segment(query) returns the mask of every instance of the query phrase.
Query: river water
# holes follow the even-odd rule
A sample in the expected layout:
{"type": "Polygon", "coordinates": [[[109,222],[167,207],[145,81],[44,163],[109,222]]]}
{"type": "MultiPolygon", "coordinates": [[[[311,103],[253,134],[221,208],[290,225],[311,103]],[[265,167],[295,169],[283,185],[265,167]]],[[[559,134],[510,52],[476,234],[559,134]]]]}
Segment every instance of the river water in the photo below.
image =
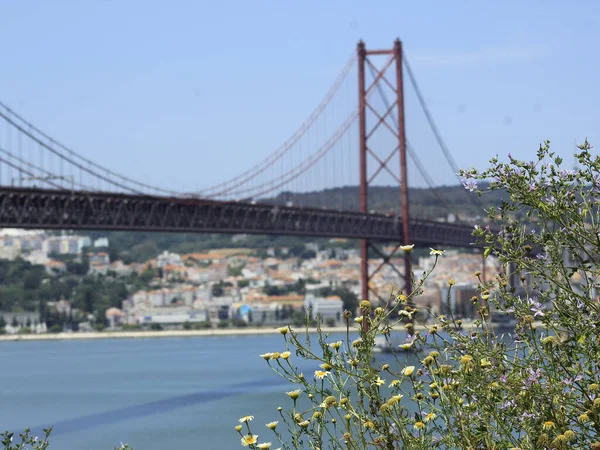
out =
{"type": "MultiPolygon", "coordinates": [[[[273,434],[263,426],[266,422],[278,419],[277,406],[289,406],[290,401],[284,393],[293,387],[273,372],[258,354],[284,350],[283,338],[279,335],[254,336],[56,341],[0,342],[0,430],[18,431],[30,426],[37,435],[44,426],[54,425],[50,449],[63,450],[111,450],[121,442],[130,443],[137,450],[163,450],[176,448],[233,450],[241,448],[239,437],[233,428],[241,415],[255,415],[253,425],[260,438],[272,442],[277,449],[273,434]]],[[[294,361],[305,374],[312,374],[317,367],[303,361],[294,361]]],[[[345,338],[331,335],[331,341],[345,338]]],[[[392,356],[381,355],[382,360],[392,356]]]]}

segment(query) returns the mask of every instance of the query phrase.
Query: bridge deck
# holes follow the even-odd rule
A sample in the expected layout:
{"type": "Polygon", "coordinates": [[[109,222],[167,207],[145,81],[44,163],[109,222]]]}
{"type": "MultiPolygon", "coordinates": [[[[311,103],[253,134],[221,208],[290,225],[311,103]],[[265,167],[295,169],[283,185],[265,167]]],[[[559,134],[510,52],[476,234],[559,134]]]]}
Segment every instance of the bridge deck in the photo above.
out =
{"type": "MultiPolygon", "coordinates": [[[[402,220],[397,217],[317,209],[230,202],[219,202],[195,199],[160,197],[123,194],[2,187],[0,191],[0,227],[39,229],[67,229],[181,232],[242,233],[346,238],[402,242],[402,220]]],[[[472,247],[471,226],[428,221],[410,220],[410,242],[420,245],[436,245],[458,247],[472,247]]]]}

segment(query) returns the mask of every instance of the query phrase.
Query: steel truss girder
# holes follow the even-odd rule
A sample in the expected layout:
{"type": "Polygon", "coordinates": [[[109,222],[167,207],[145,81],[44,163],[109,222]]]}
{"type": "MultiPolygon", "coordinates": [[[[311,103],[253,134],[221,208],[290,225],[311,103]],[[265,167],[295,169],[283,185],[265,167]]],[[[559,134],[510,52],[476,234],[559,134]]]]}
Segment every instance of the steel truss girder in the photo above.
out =
{"type": "MultiPolygon", "coordinates": [[[[2,187],[0,191],[0,227],[39,229],[74,229],[182,232],[240,233],[349,238],[393,242],[402,242],[402,221],[399,217],[351,212],[342,212],[312,208],[287,207],[233,202],[220,202],[192,199],[78,191],[65,191],[2,187]]],[[[446,247],[471,247],[471,228],[466,226],[428,221],[410,220],[411,242],[420,245],[440,245],[446,247]]]]}

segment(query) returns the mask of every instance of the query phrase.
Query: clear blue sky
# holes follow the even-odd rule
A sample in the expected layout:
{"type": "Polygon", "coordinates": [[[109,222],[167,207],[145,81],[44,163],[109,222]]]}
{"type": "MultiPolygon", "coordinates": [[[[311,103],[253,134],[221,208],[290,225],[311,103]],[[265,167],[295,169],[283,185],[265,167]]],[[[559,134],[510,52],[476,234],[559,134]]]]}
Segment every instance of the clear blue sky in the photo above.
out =
{"type": "Polygon", "coordinates": [[[210,185],[237,174],[269,153],[291,134],[322,97],[362,37],[370,47],[387,47],[400,36],[439,126],[459,165],[484,167],[494,153],[533,157],[539,142],[547,137],[566,156],[572,154],[573,143],[586,137],[600,146],[600,92],[598,85],[600,30],[600,3],[595,0],[565,1],[372,1],[169,1],[44,1],[19,0],[0,4],[0,99],[59,140],[100,163],[143,180],[183,189],[210,185]]]}

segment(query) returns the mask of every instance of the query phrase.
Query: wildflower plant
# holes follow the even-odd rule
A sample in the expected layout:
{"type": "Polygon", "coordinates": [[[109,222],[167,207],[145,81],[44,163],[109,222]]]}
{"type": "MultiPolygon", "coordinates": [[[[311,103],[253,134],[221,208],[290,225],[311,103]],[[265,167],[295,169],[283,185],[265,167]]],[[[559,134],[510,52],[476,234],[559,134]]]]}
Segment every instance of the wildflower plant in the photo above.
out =
{"type": "Polygon", "coordinates": [[[31,434],[31,429],[26,429],[20,434],[18,439],[15,439],[14,434],[7,431],[0,435],[0,441],[3,450],[43,450],[47,449],[49,445],[48,438],[52,432],[52,428],[43,429],[44,435],[43,439],[31,434]]]}
{"type": "MultiPolygon", "coordinates": [[[[579,170],[563,170],[561,159],[544,143],[533,162],[492,159],[490,168],[482,172],[472,169],[461,171],[466,188],[478,195],[501,189],[508,197],[499,207],[488,209],[489,225],[475,227],[474,236],[486,257],[495,256],[504,268],[493,280],[485,280],[479,271],[472,276],[479,293],[471,299],[476,309],[470,328],[453,316],[449,300],[456,283],[450,279],[444,288],[449,314],[445,317],[419,307],[419,295],[444,251],[431,249],[436,264],[418,279],[413,273],[413,292],[396,292],[378,305],[364,299],[359,305],[359,318],[345,311],[346,335],[344,340],[333,340],[319,329],[316,342],[312,342],[307,330],[303,333],[285,326],[280,351],[260,355],[273,370],[293,385],[284,398],[286,408],[278,407],[276,421],[254,427],[248,419],[236,427],[243,444],[252,449],[271,448],[271,441],[278,441],[283,449],[558,449],[600,449],[600,305],[598,301],[600,248],[600,157],[593,157],[586,141],[577,155],[579,170]],[[407,333],[406,342],[393,348],[392,359],[383,364],[374,355],[375,340],[385,338],[391,345],[393,333],[407,333]],[[514,328],[504,331],[496,329],[492,317],[513,317],[514,328]],[[295,363],[299,358],[314,363],[314,373],[301,373],[295,363]]],[[[413,246],[404,246],[403,251],[410,252],[413,246]]]]}
{"type": "MultiPolygon", "coordinates": [[[[27,427],[19,436],[16,440],[14,433],[6,431],[0,434],[0,448],[3,450],[44,450],[48,449],[50,445],[49,438],[52,432],[52,427],[42,429],[44,436],[41,438],[31,433],[31,430],[27,427]]],[[[114,450],[133,450],[133,448],[127,444],[120,443],[114,450]]]]}

